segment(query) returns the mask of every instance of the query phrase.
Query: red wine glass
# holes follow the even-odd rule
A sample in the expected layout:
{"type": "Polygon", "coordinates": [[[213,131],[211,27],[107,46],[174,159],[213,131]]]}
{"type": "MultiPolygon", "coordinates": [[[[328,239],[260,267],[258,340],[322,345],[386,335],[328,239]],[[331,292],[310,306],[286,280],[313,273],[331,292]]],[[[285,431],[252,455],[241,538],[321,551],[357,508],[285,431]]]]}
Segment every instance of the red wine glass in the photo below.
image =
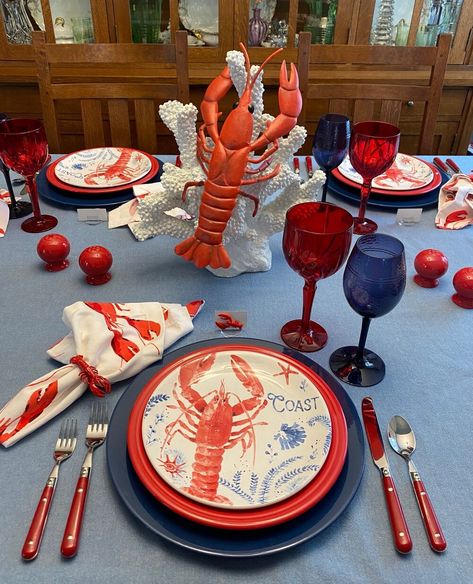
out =
{"type": "Polygon", "coordinates": [[[290,347],[303,352],[313,352],[322,348],[327,342],[327,333],[323,327],[310,319],[311,310],[318,281],[334,274],[342,265],[346,259],[350,248],[353,225],[353,218],[349,212],[333,204],[313,202],[303,202],[292,207],[287,211],[283,239],[283,249],[286,260],[291,268],[305,279],[303,294],[303,308],[302,319],[289,321],[281,328],[281,339],[290,347]]]}
{"type": "Polygon", "coordinates": [[[352,166],[361,176],[363,180],[361,191],[361,201],[358,216],[354,221],[354,234],[369,234],[377,231],[377,224],[372,220],[365,218],[366,207],[371,190],[372,179],[383,173],[393,164],[398,151],[400,135],[400,129],[392,124],[376,121],[358,122],[353,126],[349,148],[349,155],[352,166]]]}
{"type": "Polygon", "coordinates": [[[36,173],[40,171],[46,163],[48,158],[48,146],[44,128],[40,120],[16,118],[0,121],[0,157],[8,168],[25,177],[33,209],[33,216],[22,223],[21,227],[25,232],[38,233],[50,230],[57,225],[57,219],[50,215],[42,215],[40,210],[36,182],[36,173]]]}

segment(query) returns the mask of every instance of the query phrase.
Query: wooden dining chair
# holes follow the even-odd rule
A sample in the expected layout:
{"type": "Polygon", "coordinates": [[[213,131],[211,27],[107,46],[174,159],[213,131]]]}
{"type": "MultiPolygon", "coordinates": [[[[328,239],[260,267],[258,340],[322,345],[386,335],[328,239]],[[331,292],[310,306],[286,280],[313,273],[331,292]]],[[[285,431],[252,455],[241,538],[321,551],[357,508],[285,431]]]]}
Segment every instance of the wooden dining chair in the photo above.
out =
{"type": "Polygon", "coordinates": [[[311,45],[311,34],[302,31],[299,35],[298,52],[298,69],[303,100],[303,110],[299,119],[299,124],[306,125],[313,100],[325,100],[324,113],[340,113],[348,116],[353,123],[364,120],[381,120],[399,126],[403,104],[417,112],[418,102],[424,103],[416,153],[429,154],[434,152],[434,135],[451,40],[451,34],[439,35],[436,47],[402,47],[371,45],[311,45]]]}
{"type": "Polygon", "coordinates": [[[61,140],[58,116],[58,103],[64,100],[79,102],[85,148],[107,146],[136,147],[150,153],[157,153],[156,115],[158,102],[175,99],[184,102],[189,102],[188,59],[187,31],[178,31],[175,36],[175,44],[78,44],[70,45],[46,43],[44,32],[33,32],[33,39],[43,117],[51,152],[66,152],[61,140]]]}

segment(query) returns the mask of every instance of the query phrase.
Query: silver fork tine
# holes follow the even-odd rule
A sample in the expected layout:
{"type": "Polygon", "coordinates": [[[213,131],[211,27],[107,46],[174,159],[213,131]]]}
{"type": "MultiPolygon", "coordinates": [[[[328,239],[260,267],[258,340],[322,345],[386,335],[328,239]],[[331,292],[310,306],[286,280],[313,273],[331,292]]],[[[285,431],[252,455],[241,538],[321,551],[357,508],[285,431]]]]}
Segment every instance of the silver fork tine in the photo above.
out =
{"type": "Polygon", "coordinates": [[[77,424],[76,420],[65,419],[61,424],[57,439],[55,445],[54,455],[55,464],[48,478],[37,507],[22,549],[22,557],[26,560],[32,560],[38,556],[42,538],[48,518],[57,483],[60,464],[72,455],[76,445],[76,439],[71,439],[71,433],[76,433],[77,424]]]}
{"type": "Polygon", "coordinates": [[[69,558],[74,556],[77,552],[79,544],[81,529],[88,489],[92,468],[93,453],[96,448],[103,444],[105,440],[108,427],[108,417],[106,403],[102,400],[94,400],[90,413],[86,433],[86,445],[88,450],[83,463],[72,502],[63,537],[61,547],[61,551],[62,555],[69,558]]]}

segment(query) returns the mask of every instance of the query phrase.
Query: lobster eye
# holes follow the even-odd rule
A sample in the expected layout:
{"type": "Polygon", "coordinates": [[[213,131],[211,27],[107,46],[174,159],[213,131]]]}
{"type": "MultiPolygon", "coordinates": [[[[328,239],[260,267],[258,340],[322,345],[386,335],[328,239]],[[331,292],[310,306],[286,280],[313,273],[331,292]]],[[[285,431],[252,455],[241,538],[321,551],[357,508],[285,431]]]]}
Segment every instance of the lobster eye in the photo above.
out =
{"type": "Polygon", "coordinates": [[[232,109],[236,109],[238,107],[239,103],[238,101],[237,101],[233,103],[232,108],[232,109]]]}
{"type": "Polygon", "coordinates": [[[248,105],[248,110],[252,115],[254,111],[254,107],[253,104],[249,104],[251,105],[248,105]]]}

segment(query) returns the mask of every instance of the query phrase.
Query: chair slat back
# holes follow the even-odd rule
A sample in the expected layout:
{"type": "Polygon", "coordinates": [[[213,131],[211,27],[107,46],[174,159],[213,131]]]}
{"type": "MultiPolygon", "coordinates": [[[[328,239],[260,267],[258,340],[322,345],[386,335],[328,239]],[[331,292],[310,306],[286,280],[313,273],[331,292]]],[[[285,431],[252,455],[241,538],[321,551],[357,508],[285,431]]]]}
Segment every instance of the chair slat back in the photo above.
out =
{"type": "Polygon", "coordinates": [[[79,102],[85,148],[109,145],[136,147],[155,154],[158,148],[156,126],[157,104],[174,98],[185,103],[189,101],[188,50],[186,31],[177,31],[175,37],[175,44],[163,45],[134,44],[130,43],[113,44],[58,45],[46,42],[45,33],[33,32],[33,45],[35,52],[43,117],[51,152],[64,152],[58,118],[58,102],[65,100],[79,102]]]}
{"type": "Polygon", "coordinates": [[[328,112],[346,114],[353,123],[364,120],[377,119],[399,125],[403,103],[424,102],[424,109],[418,147],[418,153],[428,154],[434,152],[434,135],[452,35],[447,34],[439,35],[436,47],[408,47],[344,45],[311,45],[311,33],[303,32],[299,34],[298,69],[304,106],[298,123],[306,124],[312,100],[328,100],[328,112]]]}

